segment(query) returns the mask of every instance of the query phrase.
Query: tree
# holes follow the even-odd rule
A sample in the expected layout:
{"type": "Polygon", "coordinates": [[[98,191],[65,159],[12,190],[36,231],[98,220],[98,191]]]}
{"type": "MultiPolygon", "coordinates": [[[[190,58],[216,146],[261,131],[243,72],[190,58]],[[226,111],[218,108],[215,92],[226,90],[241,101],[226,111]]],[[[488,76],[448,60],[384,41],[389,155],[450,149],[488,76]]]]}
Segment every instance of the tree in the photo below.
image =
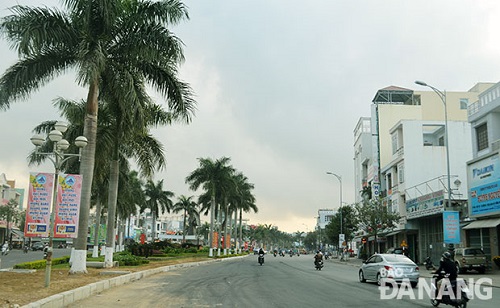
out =
{"type": "MultiPolygon", "coordinates": [[[[221,188],[225,186],[228,181],[231,181],[231,177],[235,170],[229,163],[231,158],[223,157],[215,161],[209,158],[199,158],[199,167],[186,177],[186,182],[189,186],[190,189],[196,191],[201,185],[210,198],[210,232],[209,236],[210,256],[212,256],[213,237],[216,206],[221,202],[216,203],[216,197],[221,195],[221,188]]],[[[220,242],[218,238],[216,247],[219,248],[220,242]]],[[[220,232],[218,232],[218,237],[220,236],[220,232]]]]}
{"type": "Polygon", "coordinates": [[[104,84],[117,90],[123,87],[125,91],[114,93],[130,103],[139,97],[136,91],[138,86],[130,76],[141,76],[141,84],[148,83],[165,98],[169,107],[175,110],[180,106],[192,106],[193,101],[190,86],[177,78],[177,67],[183,60],[182,42],[166,28],[189,18],[186,7],[178,0],[155,1],[103,0],[64,0],[65,10],[46,8],[35,8],[17,5],[11,8],[12,15],[4,17],[0,24],[0,30],[19,54],[20,60],[9,68],[0,79],[0,109],[7,109],[13,101],[27,98],[33,92],[57,76],[71,69],[76,69],[78,84],[88,88],[84,129],[84,135],[88,140],[88,145],[83,149],[80,171],[83,177],[78,231],[71,273],[86,272],[86,252],[87,232],[95,158],[99,91],[104,84]]]}
{"type": "Polygon", "coordinates": [[[193,196],[187,197],[183,195],[182,195],[178,198],[178,202],[176,202],[173,206],[172,210],[174,213],[183,212],[183,235],[182,242],[185,243],[185,237],[187,229],[186,225],[187,217],[196,217],[197,213],[197,206],[196,202],[192,201],[193,196]]]}
{"type": "MultiPolygon", "coordinates": [[[[9,242],[9,246],[13,245],[12,244],[11,237],[12,232],[11,223],[14,222],[18,223],[20,219],[19,214],[19,212],[17,208],[18,207],[18,203],[14,199],[10,199],[6,205],[0,205],[0,219],[2,219],[6,221],[7,225],[6,227],[7,231],[6,237],[9,242]]],[[[2,244],[4,243],[0,243],[0,245],[2,244]]]]}
{"type": "Polygon", "coordinates": [[[332,218],[330,222],[325,228],[325,235],[329,242],[335,246],[337,246],[339,242],[339,234],[345,234],[345,240],[348,244],[354,237],[354,233],[359,229],[359,222],[358,217],[356,213],[356,209],[351,206],[343,206],[332,218]],[[341,218],[342,220],[342,230],[340,230],[341,226],[341,218]],[[339,214],[342,213],[342,215],[339,214]]]}
{"type": "Polygon", "coordinates": [[[382,202],[382,198],[374,198],[355,205],[357,216],[359,220],[359,228],[368,234],[374,236],[374,242],[377,243],[377,236],[382,231],[391,231],[397,224],[401,218],[398,212],[393,212],[386,206],[382,202]]]}
{"type": "Polygon", "coordinates": [[[163,190],[163,180],[158,181],[156,184],[151,180],[146,183],[144,192],[146,199],[144,206],[141,209],[141,213],[148,209],[151,211],[152,219],[152,240],[154,241],[156,238],[156,220],[159,216],[159,211],[163,214],[166,212],[170,213],[173,205],[171,198],[174,198],[174,193],[170,191],[163,190]]]}

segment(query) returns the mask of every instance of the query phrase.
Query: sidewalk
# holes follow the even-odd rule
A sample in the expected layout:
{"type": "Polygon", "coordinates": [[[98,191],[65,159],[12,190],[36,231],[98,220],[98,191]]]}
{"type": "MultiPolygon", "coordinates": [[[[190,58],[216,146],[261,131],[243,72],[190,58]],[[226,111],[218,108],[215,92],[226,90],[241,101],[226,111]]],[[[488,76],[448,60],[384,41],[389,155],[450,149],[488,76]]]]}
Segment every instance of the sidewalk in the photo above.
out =
{"type": "MultiPolygon", "coordinates": [[[[490,270],[483,274],[479,274],[475,272],[464,274],[459,274],[459,277],[466,279],[473,278],[476,280],[483,277],[492,279],[492,286],[500,289],[500,270],[490,270]]],[[[358,269],[362,266],[362,260],[357,258],[350,258],[346,261],[341,261],[337,258],[330,258],[325,262],[331,262],[345,265],[354,267],[358,269]]],[[[419,266],[420,270],[420,277],[427,278],[432,278],[432,270],[426,270],[424,266],[419,266]]]]}

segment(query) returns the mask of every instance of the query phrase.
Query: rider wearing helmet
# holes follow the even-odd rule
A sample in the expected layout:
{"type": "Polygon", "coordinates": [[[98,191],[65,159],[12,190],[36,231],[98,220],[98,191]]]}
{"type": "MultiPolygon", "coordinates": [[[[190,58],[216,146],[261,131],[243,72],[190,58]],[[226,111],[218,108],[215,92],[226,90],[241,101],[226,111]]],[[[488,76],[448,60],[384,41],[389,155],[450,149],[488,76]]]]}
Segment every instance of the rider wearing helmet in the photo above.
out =
{"type": "Polygon", "coordinates": [[[450,252],[444,252],[440,261],[440,265],[438,269],[434,273],[443,276],[447,276],[451,281],[456,280],[457,276],[457,270],[455,265],[451,257],[451,256],[450,252]],[[444,275],[443,274],[444,271],[444,275]]]}
{"type": "Polygon", "coordinates": [[[441,287],[441,281],[444,277],[448,278],[450,282],[456,280],[457,278],[457,270],[453,260],[452,260],[450,252],[444,252],[440,261],[440,265],[439,268],[433,273],[439,275],[436,279],[436,283],[437,287],[436,292],[436,297],[441,287]]]}

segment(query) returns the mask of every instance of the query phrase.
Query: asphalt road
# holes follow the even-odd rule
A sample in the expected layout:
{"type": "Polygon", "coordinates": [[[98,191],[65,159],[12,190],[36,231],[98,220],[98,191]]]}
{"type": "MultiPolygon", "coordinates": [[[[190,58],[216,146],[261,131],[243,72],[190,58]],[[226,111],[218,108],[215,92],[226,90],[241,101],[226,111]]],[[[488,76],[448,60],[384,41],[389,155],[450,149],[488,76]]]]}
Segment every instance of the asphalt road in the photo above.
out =
{"type": "MultiPolygon", "coordinates": [[[[4,269],[11,268],[16,264],[30,261],[39,260],[43,260],[43,251],[28,251],[28,253],[24,253],[23,250],[14,249],[9,251],[8,255],[4,255],[0,256],[0,269],[4,269]]],[[[71,252],[71,248],[54,248],[53,253],[53,258],[56,258],[66,256],[70,256],[71,252]]]]}
{"type": "MultiPolygon", "coordinates": [[[[363,307],[370,305],[388,307],[431,307],[428,297],[418,299],[417,290],[413,293],[417,299],[411,299],[408,294],[400,299],[382,299],[377,285],[373,283],[359,283],[358,278],[358,268],[326,261],[322,271],[315,271],[313,264],[312,255],[289,257],[275,257],[267,255],[263,267],[257,263],[257,256],[252,256],[213,263],[197,267],[183,268],[159,274],[122,286],[108,290],[100,294],[76,303],[68,307],[123,307],[124,305],[132,307],[297,307],[305,306],[314,307],[363,307]]],[[[492,288],[492,300],[473,299],[469,304],[475,307],[497,307],[500,296],[500,289],[492,288]]]]}

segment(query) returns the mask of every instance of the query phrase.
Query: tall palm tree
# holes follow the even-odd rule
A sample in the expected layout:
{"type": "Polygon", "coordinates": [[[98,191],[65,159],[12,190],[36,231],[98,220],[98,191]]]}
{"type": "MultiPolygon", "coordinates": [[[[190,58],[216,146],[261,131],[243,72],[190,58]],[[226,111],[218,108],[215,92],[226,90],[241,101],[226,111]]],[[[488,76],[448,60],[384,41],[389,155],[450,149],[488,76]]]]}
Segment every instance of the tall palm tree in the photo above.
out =
{"type": "Polygon", "coordinates": [[[119,85],[126,85],[126,91],[116,92],[127,102],[135,102],[137,97],[131,76],[138,75],[142,76],[141,83],[148,83],[157,91],[166,98],[168,106],[174,110],[195,104],[189,86],[177,78],[177,67],[183,60],[182,42],[166,28],[189,18],[186,7],[178,0],[153,1],[107,0],[63,0],[65,10],[17,6],[11,8],[12,15],[4,17],[0,23],[0,30],[19,54],[20,60],[6,71],[0,79],[0,109],[7,109],[13,101],[26,98],[33,92],[54,78],[71,69],[75,69],[77,74],[77,83],[88,88],[84,133],[88,140],[88,144],[83,151],[80,172],[83,176],[79,224],[71,273],[86,272],[86,252],[87,232],[95,158],[99,91],[104,80],[115,90],[120,89],[119,85]]]}
{"type": "Polygon", "coordinates": [[[151,180],[146,183],[144,192],[146,199],[144,206],[141,208],[141,212],[143,212],[147,209],[151,210],[152,218],[152,240],[154,241],[156,237],[156,220],[159,216],[159,211],[163,214],[166,212],[170,213],[173,205],[171,198],[174,198],[174,193],[170,191],[163,190],[163,180],[158,181],[156,184],[151,180]]]}
{"type": "Polygon", "coordinates": [[[174,213],[183,212],[183,235],[182,242],[185,243],[185,236],[187,232],[186,223],[188,215],[190,218],[194,216],[195,218],[197,213],[197,208],[198,206],[196,202],[192,201],[193,196],[187,197],[183,195],[181,195],[178,199],[178,200],[173,206],[172,210],[174,213]]]}
{"type": "MultiPolygon", "coordinates": [[[[210,205],[210,228],[209,243],[210,247],[209,254],[211,257],[213,254],[213,236],[215,219],[216,201],[216,197],[220,192],[222,187],[229,181],[231,181],[231,177],[235,170],[230,164],[230,158],[226,157],[221,158],[216,160],[215,161],[209,158],[199,158],[199,167],[186,177],[186,182],[189,186],[190,189],[196,191],[200,186],[211,196],[210,205]]],[[[218,249],[220,241],[218,239],[216,246],[218,249]]],[[[220,234],[218,231],[218,238],[220,234]]]]}

